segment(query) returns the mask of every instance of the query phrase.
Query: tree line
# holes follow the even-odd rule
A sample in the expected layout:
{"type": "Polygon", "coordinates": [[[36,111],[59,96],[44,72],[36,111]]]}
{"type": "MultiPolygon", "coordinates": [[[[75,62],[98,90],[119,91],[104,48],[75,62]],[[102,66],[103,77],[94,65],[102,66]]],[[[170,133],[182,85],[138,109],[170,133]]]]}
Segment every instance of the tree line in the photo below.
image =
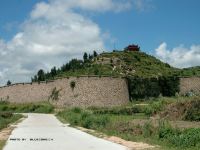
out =
{"type": "Polygon", "coordinates": [[[31,78],[31,81],[34,82],[44,81],[46,80],[53,79],[59,74],[63,72],[71,71],[75,72],[74,71],[82,68],[88,65],[93,59],[94,58],[98,56],[98,53],[95,51],[93,51],[93,54],[89,54],[85,52],[83,55],[83,59],[82,60],[80,59],[74,59],[70,60],[70,61],[59,68],[56,68],[55,66],[49,71],[51,72],[46,72],[42,69],[39,70],[35,76],[31,78]]]}

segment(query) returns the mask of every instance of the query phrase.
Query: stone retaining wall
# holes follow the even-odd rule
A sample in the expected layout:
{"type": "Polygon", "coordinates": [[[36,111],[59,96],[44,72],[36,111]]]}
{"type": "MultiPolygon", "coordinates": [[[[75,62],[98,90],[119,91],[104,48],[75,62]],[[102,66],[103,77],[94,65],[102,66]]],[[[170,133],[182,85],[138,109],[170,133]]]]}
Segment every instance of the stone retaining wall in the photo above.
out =
{"type": "Polygon", "coordinates": [[[181,78],[180,81],[180,94],[183,95],[184,95],[189,92],[192,92],[196,94],[200,94],[200,77],[191,77],[189,78],[181,78]]]}
{"type": "Polygon", "coordinates": [[[37,84],[39,83],[27,84],[16,84],[11,86],[5,87],[0,87],[0,99],[5,100],[16,103],[25,103],[32,102],[47,101],[49,100],[55,104],[59,106],[80,106],[84,107],[91,106],[101,106],[99,107],[108,106],[114,106],[118,105],[127,104],[129,101],[128,84],[126,79],[121,78],[101,77],[102,78],[96,77],[78,77],[80,78],[73,77],[65,78],[56,80],[52,82],[43,83],[37,84]],[[51,96],[53,90],[58,91],[58,100],[54,100],[50,99],[50,94],[51,96]],[[75,83],[75,87],[73,90],[70,85],[73,80],[75,83]]]}

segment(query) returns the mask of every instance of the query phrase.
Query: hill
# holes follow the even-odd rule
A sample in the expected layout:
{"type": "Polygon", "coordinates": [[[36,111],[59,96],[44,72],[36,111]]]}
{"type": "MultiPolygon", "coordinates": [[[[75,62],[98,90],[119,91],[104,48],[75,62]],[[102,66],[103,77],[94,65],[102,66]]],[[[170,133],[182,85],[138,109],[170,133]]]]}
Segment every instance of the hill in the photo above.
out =
{"type": "Polygon", "coordinates": [[[73,59],[69,62],[65,64],[60,68],[56,69],[55,67],[51,69],[51,71],[46,73],[45,74],[43,70],[39,70],[37,75],[31,81],[38,81],[50,80],[61,77],[78,76],[87,75],[92,76],[90,75],[104,76],[102,75],[109,76],[116,76],[120,77],[131,76],[147,78],[163,76],[200,76],[200,67],[197,67],[181,69],[175,68],[166,63],[164,63],[158,59],[152,56],[140,51],[121,51],[105,52],[98,55],[95,51],[92,55],[85,53],[83,57],[83,60],[73,59]]]}
{"type": "Polygon", "coordinates": [[[180,75],[183,76],[187,77],[188,75],[188,77],[193,76],[200,76],[200,66],[196,66],[196,67],[185,68],[180,71],[180,75]]]}

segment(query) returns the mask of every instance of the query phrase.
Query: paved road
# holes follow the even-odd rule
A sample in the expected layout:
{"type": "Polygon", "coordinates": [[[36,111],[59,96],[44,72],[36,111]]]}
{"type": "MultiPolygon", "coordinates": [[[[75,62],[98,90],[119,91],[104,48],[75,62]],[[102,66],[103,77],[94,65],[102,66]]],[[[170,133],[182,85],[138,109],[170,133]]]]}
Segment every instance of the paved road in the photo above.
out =
{"type": "Polygon", "coordinates": [[[17,125],[17,128],[14,129],[11,135],[8,140],[6,145],[3,150],[127,150],[127,148],[123,146],[104,140],[90,135],[81,131],[67,126],[61,123],[54,115],[46,114],[27,114],[28,117],[22,122],[17,125]]]}

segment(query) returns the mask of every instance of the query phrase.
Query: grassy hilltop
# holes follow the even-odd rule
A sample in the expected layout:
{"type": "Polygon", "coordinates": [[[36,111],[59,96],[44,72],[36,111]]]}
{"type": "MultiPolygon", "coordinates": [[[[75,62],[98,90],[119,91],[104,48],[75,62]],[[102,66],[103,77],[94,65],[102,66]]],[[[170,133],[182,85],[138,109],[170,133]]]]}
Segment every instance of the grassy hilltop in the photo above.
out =
{"type": "Polygon", "coordinates": [[[60,75],[88,75],[104,75],[123,76],[129,75],[133,76],[148,77],[160,76],[168,74],[173,74],[177,69],[174,68],[169,65],[164,63],[152,56],[146,54],[142,52],[125,52],[121,51],[119,52],[103,53],[98,56],[97,57],[92,59],[84,68],[75,70],[74,72],[72,71],[66,72],[60,75]]]}
{"type": "Polygon", "coordinates": [[[132,76],[148,78],[154,77],[165,76],[200,76],[200,67],[196,67],[181,69],[175,68],[166,63],[163,62],[153,56],[152,56],[140,51],[131,52],[119,51],[112,52],[105,52],[98,55],[95,51],[92,55],[84,53],[83,60],[73,59],[59,68],[52,68],[50,72],[44,73],[44,70],[39,70],[37,75],[31,81],[38,81],[51,80],[60,77],[76,76],[87,75],[95,75],[100,76],[104,75],[109,76],[132,76]]]}

